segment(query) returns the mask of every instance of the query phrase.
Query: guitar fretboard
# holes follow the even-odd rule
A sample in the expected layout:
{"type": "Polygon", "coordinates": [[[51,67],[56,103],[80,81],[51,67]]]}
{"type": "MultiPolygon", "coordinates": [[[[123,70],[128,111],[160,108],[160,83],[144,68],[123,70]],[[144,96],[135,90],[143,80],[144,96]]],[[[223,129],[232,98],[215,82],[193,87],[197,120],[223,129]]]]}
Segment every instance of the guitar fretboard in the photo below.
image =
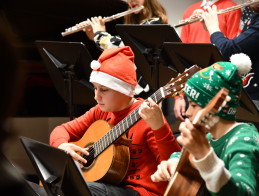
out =
{"type": "MultiPolygon", "coordinates": [[[[139,106],[119,123],[114,127],[107,133],[101,138],[96,142],[94,143],[92,147],[94,148],[94,158],[95,158],[100,154],[107,148],[115,141],[121,136],[130,128],[136,123],[140,120],[139,110],[140,106],[139,106]]],[[[163,92],[163,88],[159,88],[155,93],[150,96],[152,100],[156,103],[158,103],[162,101],[165,98],[163,92]]]]}

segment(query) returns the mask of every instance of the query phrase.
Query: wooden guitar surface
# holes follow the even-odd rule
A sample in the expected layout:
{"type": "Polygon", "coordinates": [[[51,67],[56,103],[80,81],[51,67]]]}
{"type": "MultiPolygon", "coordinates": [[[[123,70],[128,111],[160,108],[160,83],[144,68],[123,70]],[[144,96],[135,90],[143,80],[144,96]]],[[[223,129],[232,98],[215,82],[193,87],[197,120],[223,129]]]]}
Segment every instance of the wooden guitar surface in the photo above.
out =
{"type": "Polygon", "coordinates": [[[189,154],[187,150],[183,149],[182,152],[181,158],[178,164],[178,166],[175,173],[168,186],[164,195],[167,196],[194,196],[199,195],[199,191],[202,191],[203,187],[203,180],[200,175],[198,171],[194,168],[192,166],[189,159],[189,154]]]}
{"type": "MultiPolygon", "coordinates": [[[[105,150],[95,159],[93,161],[91,165],[87,167],[82,168],[83,176],[86,181],[98,181],[98,180],[115,184],[119,184],[125,176],[127,172],[129,164],[130,157],[128,145],[130,145],[131,141],[124,138],[120,138],[113,144],[112,144],[105,150]],[[122,144],[124,145],[117,145],[122,144]]],[[[99,140],[103,136],[113,127],[105,121],[101,120],[98,120],[91,125],[86,132],[82,138],[78,141],[73,143],[81,147],[88,147],[99,140]]]]}

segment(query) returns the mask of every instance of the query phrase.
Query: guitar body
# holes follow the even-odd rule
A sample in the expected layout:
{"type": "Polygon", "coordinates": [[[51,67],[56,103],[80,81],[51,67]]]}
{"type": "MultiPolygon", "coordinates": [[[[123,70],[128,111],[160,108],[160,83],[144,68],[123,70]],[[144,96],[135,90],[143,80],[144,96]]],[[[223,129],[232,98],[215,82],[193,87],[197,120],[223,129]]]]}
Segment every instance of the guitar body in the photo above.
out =
{"type": "MultiPolygon", "coordinates": [[[[129,140],[123,135],[107,148],[87,167],[82,168],[83,176],[86,181],[99,181],[108,182],[112,184],[119,184],[124,178],[127,172],[129,165],[130,158],[129,145],[131,144],[131,140],[129,140]]],[[[105,121],[101,120],[98,120],[91,125],[86,132],[82,138],[76,142],[70,142],[81,147],[90,147],[108,132],[113,127],[105,121]]]]}
{"type": "Polygon", "coordinates": [[[195,196],[200,194],[200,193],[203,189],[204,182],[199,173],[195,168],[193,168],[189,160],[189,155],[188,151],[183,150],[181,159],[175,172],[172,179],[169,183],[164,195],[165,196],[176,196],[174,195],[181,196],[195,196]]]}

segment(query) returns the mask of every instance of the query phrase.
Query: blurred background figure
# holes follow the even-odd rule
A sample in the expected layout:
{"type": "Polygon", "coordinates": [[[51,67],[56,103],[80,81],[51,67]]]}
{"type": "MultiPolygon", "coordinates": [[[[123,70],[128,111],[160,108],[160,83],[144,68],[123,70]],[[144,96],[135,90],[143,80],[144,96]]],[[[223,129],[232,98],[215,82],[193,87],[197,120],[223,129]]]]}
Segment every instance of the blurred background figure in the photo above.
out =
{"type": "Polygon", "coordinates": [[[25,196],[35,196],[39,194],[45,196],[46,194],[44,189],[38,185],[25,180],[23,176],[12,164],[9,160],[5,157],[4,152],[5,145],[9,139],[15,135],[15,131],[8,129],[8,117],[15,111],[16,102],[19,98],[20,92],[23,88],[23,84],[21,81],[21,73],[17,64],[16,55],[17,55],[12,46],[13,43],[11,39],[2,24],[0,24],[0,64],[0,87],[1,91],[0,102],[0,163],[0,171],[1,175],[0,182],[0,189],[1,195],[3,194],[12,196],[16,195],[25,196]]]}

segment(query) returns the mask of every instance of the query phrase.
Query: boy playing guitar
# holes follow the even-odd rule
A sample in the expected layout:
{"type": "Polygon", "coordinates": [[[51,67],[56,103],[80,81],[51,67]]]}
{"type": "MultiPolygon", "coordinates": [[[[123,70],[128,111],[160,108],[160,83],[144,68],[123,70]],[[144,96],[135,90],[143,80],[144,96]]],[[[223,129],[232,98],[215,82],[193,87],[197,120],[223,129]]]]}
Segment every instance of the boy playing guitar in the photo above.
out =
{"type": "MultiPolygon", "coordinates": [[[[231,57],[231,62],[218,62],[209,67],[202,70],[191,77],[186,83],[184,93],[188,97],[189,107],[186,113],[188,118],[180,125],[179,129],[181,133],[177,140],[190,154],[189,159],[193,166],[197,168],[198,172],[205,183],[206,187],[205,191],[212,195],[255,195],[258,193],[259,181],[258,172],[259,174],[259,133],[253,124],[236,122],[236,111],[239,104],[240,93],[242,88],[242,81],[240,76],[250,70],[251,64],[248,56],[241,54],[237,54],[231,57]],[[204,126],[195,126],[198,112],[202,110],[222,88],[226,88],[229,91],[230,101],[216,113],[218,120],[213,126],[206,126],[206,132],[201,128],[204,126]],[[250,66],[246,66],[248,61],[250,66]]],[[[164,161],[158,166],[158,170],[150,178],[155,182],[164,181],[172,179],[175,173],[179,153],[173,153],[168,161],[164,161]]],[[[181,195],[186,195],[186,188],[181,195]]],[[[188,177],[192,180],[192,175],[188,177]]],[[[178,183],[176,181],[170,184],[178,183]]]]}

